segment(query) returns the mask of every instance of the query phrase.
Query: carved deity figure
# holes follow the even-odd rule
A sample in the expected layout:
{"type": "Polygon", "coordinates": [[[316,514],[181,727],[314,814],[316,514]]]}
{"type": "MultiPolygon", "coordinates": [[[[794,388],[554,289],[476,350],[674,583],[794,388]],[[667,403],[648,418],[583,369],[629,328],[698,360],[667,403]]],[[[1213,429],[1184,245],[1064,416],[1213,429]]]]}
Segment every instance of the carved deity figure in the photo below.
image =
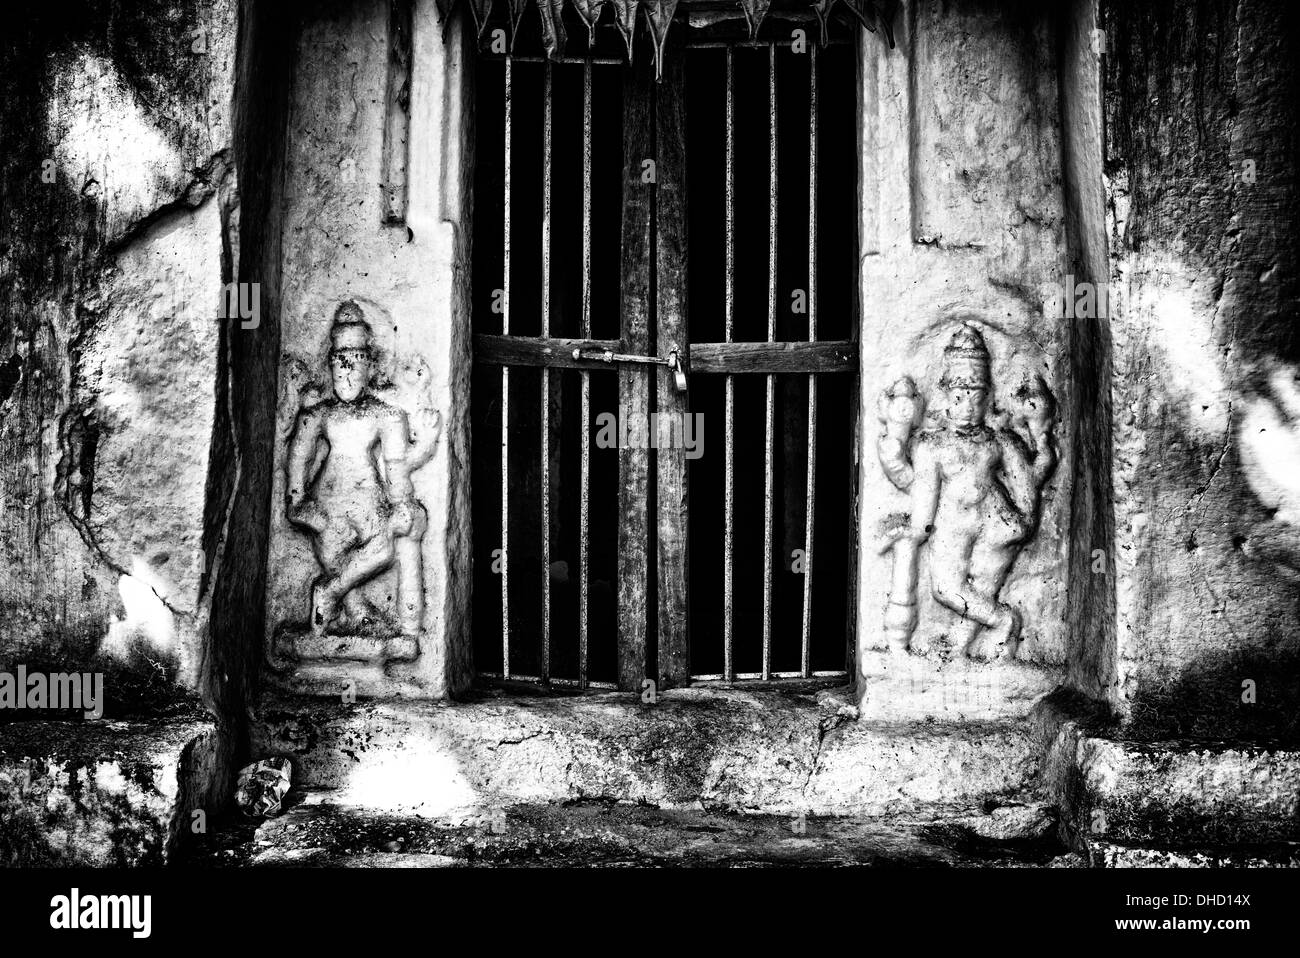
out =
{"type": "Polygon", "coordinates": [[[421,541],[427,528],[427,511],[415,498],[411,475],[432,457],[438,431],[426,430],[418,442],[412,441],[406,412],[376,396],[370,388],[376,359],[372,331],[357,303],[345,302],[337,308],[330,334],[329,359],[333,396],[317,402],[303,401],[289,442],[287,460],[287,518],[310,535],[314,553],[322,569],[311,590],[311,634],[320,638],[328,634],[418,637],[423,616],[421,541]],[[398,568],[398,622],[385,617],[368,601],[361,587],[396,564],[398,568]]]}
{"type": "Polygon", "coordinates": [[[883,551],[893,550],[893,578],[884,622],[887,639],[924,655],[928,642],[916,636],[918,561],[922,544],[927,544],[929,587],[935,600],[959,616],[952,644],[972,659],[987,660],[1015,654],[1021,626],[1020,612],[999,600],[999,593],[1020,550],[1036,530],[1042,489],[1055,467],[1053,400],[1043,381],[1036,377],[1015,393],[1022,411],[1008,424],[1003,416],[996,428],[986,424],[992,386],[989,353],[979,328],[967,322],[956,331],[944,351],[939,384],[945,403],[914,437],[924,406],[910,377],[901,378],[881,397],[879,411],[884,430],[878,441],[878,457],[889,480],[910,497],[910,512],[888,527],[883,551]]]}

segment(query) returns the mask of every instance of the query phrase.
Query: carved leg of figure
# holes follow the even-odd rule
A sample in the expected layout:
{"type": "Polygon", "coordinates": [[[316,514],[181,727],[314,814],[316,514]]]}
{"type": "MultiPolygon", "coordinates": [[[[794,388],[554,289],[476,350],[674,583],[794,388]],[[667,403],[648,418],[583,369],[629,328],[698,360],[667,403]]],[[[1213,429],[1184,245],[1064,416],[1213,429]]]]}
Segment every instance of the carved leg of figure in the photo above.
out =
{"type": "Polygon", "coordinates": [[[369,621],[375,617],[375,611],[360,589],[354,589],[343,596],[343,607],[348,627],[354,630],[362,628],[369,621]]]}
{"type": "Polygon", "coordinates": [[[334,579],[323,575],[314,582],[311,595],[311,633],[319,637],[325,635],[337,614],[340,595],[333,587],[334,579]]]}
{"type": "Polygon", "coordinates": [[[1006,654],[1013,655],[1019,638],[1022,622],[1019,612],[1009,605],[999,605],[998,621],[991,627],[982,629],[966,646],[967,657],[981,661],[991,661],[1006,654]]]}
{"type": "MultiPolygon", "coordinates": [[[[329,571],[317,579],[312,591],[312,611],[311,628],[314,635],[324,635],[337,614],[339,603],[349,596],[348,607],[352,627],[359,624],[354,618],[359,613],[363,619],[368,613],[360,596],[350,597],[352,590],[372,577],[390,564],[394,556],[392,539],[382,533],[373,537],[358,548],[347,549],[339,556],[330,555],[333,561],[326,563],[322,554],[322,563],[327,570],[338,570],[333,576],[329,571]]],[[[334,550],[335,543],[321,543],[321,553],[325,552],[327,546],[334,550]]]]}
{"type": "Polygon", "coordinates": [[[1014,614],[1010,608],[997,603],[992,596],[977,587],[970,579],[972,537],[962,536],[959,541],[955,537],[943,542],[935,541],[930,552],[932,593],[936,600],[963,618],[954,633],[954,646],[965,649],[967,655],[979,658],[984,650],[977,632],[981,626],[992,631],[989,638],[994,639],[1015,629],[1014,614]]]}
{"type": "Polygon", "coordinates": [[[391,564],[395,555],[392,537],[382,532],[371,538],[347,556],[335,580],[335,588],[343,595],[372,578],[391,564]]]}
{"type": "Polygon", "coordinates": [[[964,614],[957,621],[949,635],[953,650],[964,650],[968,649],[978,633],[984,628],[983,624],[964,614]]]}
{"type": "MultiPolygon", "coordinates": [[[[988,661],[1009,653],[1013,655],[1022,622],[1016,609],[1002,603],[990,602],[989,607],[996,609],[992,622],[977,619],[968,614],[963,616],[954,628],[952,634],[953,649],[963,649],[967,657],[981,661],[988,661]]],[[[987,596],[995,594],[984,590],[974,583],[968,583],[964,594],[968,596],[978,595],[987,596]]]]}
{"type": "Polygon", "coordinates": [[[348,523],[330,523],[316,536],[312,546],[324,572],[314,581],[311,596],[310,629],[314,635],[323,637],[338,614],[338,606],[346,591],[338,587],[338,574],[346,561],[346,557],[355,547],[357,540],[356,530],[348,523]]]}
{"type": "MultiPolygon", "coordinates": [[[[982,538],[976,542],[971,554],[970,579],[974,590],[995,600],[1001,590],[1019,547],[1015,543],[990,541],[982,538]]],[[[1019,613],[1008,605],[998,603],[1000,623],[975,635],[966,647],[967,655],[977,660],[990,660],[1005,655],[1015,657],[1022,622],[1019,613]]]]}

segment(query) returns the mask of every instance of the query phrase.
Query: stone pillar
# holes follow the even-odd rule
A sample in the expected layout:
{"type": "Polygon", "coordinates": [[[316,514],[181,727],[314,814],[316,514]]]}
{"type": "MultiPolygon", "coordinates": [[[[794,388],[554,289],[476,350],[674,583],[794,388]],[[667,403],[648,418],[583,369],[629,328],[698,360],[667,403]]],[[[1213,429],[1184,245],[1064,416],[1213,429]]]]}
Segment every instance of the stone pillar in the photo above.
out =
{"type": "Polygon", "coordinates": [[[466,158],[469,133],[463,17],[454,18],[446,41],[432,0],[412,4],[409,103],[393,85],[406,82],[393,50],[403,28],[391,19],[408,5],[325,3],[305,12],[297,45],[288,127],[281,271],[281,339],[266,598],[266,650],[272,681],[287,688],[326,694],[443,698],[469,684],[468,410],[469,402],[468,242],[469,177],[466,158]],[[405,202],[397,172],[405,166],[405,202]]]}
{"type": "Polygon", "coordinates": [[[1067,325],[1044,308],[1067,275],[1058,84],[1058,22],[1054,12],[1026,6],[909,3],[895,51],[878,42],[864,43],[862,147],[862,278],[859,632],[856,679],[864,717],[964,719],[1019,715],[1062,680],[1069,647],[1067,593],[1076,422],[1067,325]]]}

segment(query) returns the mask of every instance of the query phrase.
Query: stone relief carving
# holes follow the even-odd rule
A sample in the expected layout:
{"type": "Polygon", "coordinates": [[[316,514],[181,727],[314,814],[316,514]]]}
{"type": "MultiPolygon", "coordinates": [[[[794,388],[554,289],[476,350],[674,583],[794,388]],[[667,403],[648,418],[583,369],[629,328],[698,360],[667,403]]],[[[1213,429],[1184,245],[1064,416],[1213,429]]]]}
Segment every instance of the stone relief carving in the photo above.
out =
{"type": "MultiPolygon", "coordinates": [[[[286,517],[293,526],[308,535],[321,572],[311,585],[309,627],[289,631],[280,649],[295,658],[407,661],[417,658],[424,611],[424,593],[421,543],[427,528],[427,511],[415,497],[411,475],[431,459],[440,434],[441,418],[428,401],[417,411],[415,430],[406,411],[376,394],[376,353],[373,332],[360,306],[348,300],[337,308],[330,331],[328,359],[332,395],[321,399],[322,389],[311,383],[303,387],[286,457],[286,517]],[[367,597],[364,586],[395,567],[397,584],[396,603],[376,604],[367,597]]],[[[427,388],[429,371],[422,366],[412,372],[427,388]]]]}
{"type": "Polygon", "coordinates": [[[993,389],[990,356],[980,329],[969,321],[958,328],[943,351],[938,383],[944,402],[926,417],[923,400],[910,376],[899,379],[878,400],[883,430],[877,445],[879,460],[891,483],[910,497],[910,511],[890,518],[881,552],[893,551],[893,573],[884,622],[887,641],[918,654],[928,653],[928,640],[917,633],[918,578],[922,546],[926,546],[929,588],[935,600],[958,615],[951,646],[974,660],[988,660],[1016,654],[1022,615],[998,597],[1017,554],[1037,530],[1041,493],[1057,462],[1053,443],[1054,399],[1041,377],[1034,376],[1009,397],[1018,410],[1010,414],[990,409],[993,389]]]}

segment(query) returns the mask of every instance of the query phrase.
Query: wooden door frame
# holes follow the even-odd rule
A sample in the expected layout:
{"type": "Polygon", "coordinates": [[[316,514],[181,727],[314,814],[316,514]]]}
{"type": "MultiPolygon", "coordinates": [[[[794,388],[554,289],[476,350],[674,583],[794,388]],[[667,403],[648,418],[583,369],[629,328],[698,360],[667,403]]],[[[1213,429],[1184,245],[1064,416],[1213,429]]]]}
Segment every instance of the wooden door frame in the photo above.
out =
{"type": "MultiPolygon", "coordinates": [[[[643,159],[654,158],[652,103],[648,95],[653,87],[653,70],[646,60],[643,30],[638,36],[642,55],[634,58],[624,74],[623,121],[624,146],[620,332],[622,352],[649,356],[651,345],[652,273],[649,259],[654,248],[654,184],[642,183],[643,159]]],[[[650,449],[619,445],[618,603],[618,687],[625,692],[640,689],[648,670],[649,529],[647,520],[651,468],[650,449]]],[[[649,416],[651,399],[650,380],[644,367],[623,365],[618,372],[619,417],[649,416]]]]}
{"type": "MultiPolygon", "coordinates": [[[[686,304],[684,45],[681,30],[669,31],[662,79],[657,81],[649,40],[645,33],[624,81],[624,180],[621,339],[625,353],[660,356],[680,344],[682,361],[689,368],[686,304]],[[644,182],[646,158],[655,161],[653,182],[644,182]]],[[[678,443],[666,449],[626,448],[619,449],[619,688],[639,691],[647,678],[664,688],[689,682],[687,592],[688,519],[685,450],[678,443]],[[653,653],[648,639],[652,586],[656,627],[653,653]],[[648,522],[653,501],[654,539],[648,522]]],[[[671,369],[628,365],[619,371],[620,416],[649,418],[651,413],[680,417],[688,414],[688,394],[676,390],[671,369]]]]}
{"type": "MultiPolygon", "coordinates": [[[[675,347],[688,373],[691,368],[687,284],[687,259],[685,117],[686,24],[677,24],[677,29],[670,30],[664,52],[663,77],[654,90],[657,166],[655,241],[656,245],[655,300],[657,348],[662,356],[675,347]]],[[[684,444],[675,442],[656,450],[657,590],[657,668],[660,686],[670,687],[689,683],[689,538],[687,464],[684,444]]],[[[672,369],[657,366],[656,411],[675,419],[685,431],[685,416],[690,413],[689,394],[675,388],[672,369]]]]}

